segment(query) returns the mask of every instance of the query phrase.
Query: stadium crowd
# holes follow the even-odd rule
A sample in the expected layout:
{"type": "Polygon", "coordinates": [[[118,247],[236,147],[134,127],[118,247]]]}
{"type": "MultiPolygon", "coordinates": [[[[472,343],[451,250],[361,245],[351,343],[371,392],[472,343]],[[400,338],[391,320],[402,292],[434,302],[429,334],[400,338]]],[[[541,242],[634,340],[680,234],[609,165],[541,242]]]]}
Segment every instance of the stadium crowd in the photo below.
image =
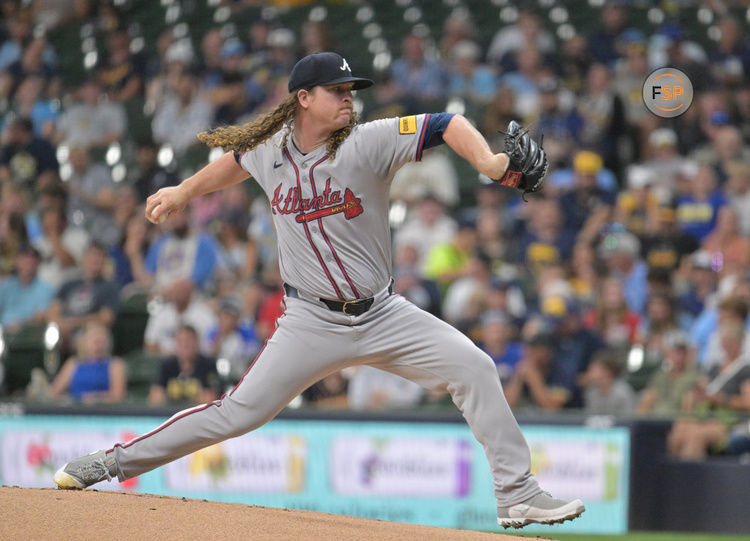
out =
{"type": "MultiPolygon", "coordinates": [[[[677,418],[668,444],[674,456],[693,460],[712,452],[747,452],[750,448],[750,318],[750,36],[747,22],[712,1],[718,32],[715,40],[697,40],[677,18],[666,18],[651,35],[630,24],[628,2],[608,2],[599,9],[601,20],[586,31],[561,37],[548,29],[540,12],[522,9],[488,41],[477,38],[470,12],[456,7],[436,36],[414,31],[392,46],[401,53],[373,73],[377,83],[368,96],[356,96],[361,120],[446,110],[467,115],[499,151],[502,127],[515,118],[543,137],[551,168],[544,190],[523,201],[515,192],[458,167],[443,147],[398,171],[392,189],[394,290],[465,332],[493,358],[510,404],[516,411],[556,411],[580,408],[593,415],[657,415],[677,418]],[[695,91],[694,103],[682,116],[665,121],[647,111],[641,99],[644,77],[662,65],[687,72],[695,91]]],[[[268,205],[260,191],[249,182],[195,200],[188,210],[155,227],[143,218],[144,199],[162,186],[174,185],[209,158],[194,134],[218,125],[244,122],[278,104],[286,96],[286,79],[297,58],[321,50],[346,50],[323,21],[310,19],[298,28],[285,28],[271,15],[229,32],[219,24],[206,30],[196,45],[165,25],[149,56],[136,46],[126,2],[28,2],[4,0],[0,20],[0,337],[6,366],[15,335],[53,328],[55,361],[29,373],[29,386],[4,390],[39,400],[65,399],[86,403],[123,401],[128,398],[129,363],[139,355],[151,363],[152,379],[144,399],[151,403],[208,401],[237,381],[272,330],[282,309],[283,292],[268,205]],[[44,33],[61,25],[89,25],[104,47],[81,81],[71,81],[59,66],[60,52],[44,33]],[[148,308],[139,351],[113,351],[113,332],[123,305],[137,298],[148,308]],[[133,103],[148,123],[134,127],[133,103]],[[120,165],[119,152],[129,159],[127,170],[120,165]]],[[[359,409],[432,407],[450,400],[378,370],[362,367],[334,374],[304,392],[298,403],[359,409]]],[[[238,13],[260,2],[229,2],[227,6],[238,13]]]]}

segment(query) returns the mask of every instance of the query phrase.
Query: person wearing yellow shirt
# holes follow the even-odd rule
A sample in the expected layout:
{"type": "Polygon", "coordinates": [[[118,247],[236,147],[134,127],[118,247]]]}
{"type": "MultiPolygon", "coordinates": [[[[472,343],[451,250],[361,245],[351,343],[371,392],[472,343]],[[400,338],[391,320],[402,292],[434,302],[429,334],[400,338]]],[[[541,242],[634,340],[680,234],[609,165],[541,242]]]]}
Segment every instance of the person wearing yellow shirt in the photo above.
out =
{"type": "Polygon", "coordinates": [[[469,261],[474,254],[477,244],[477,233],[473,221],[465,220],[458,223],[458,229],[451,242],[436,245],[428,253],[425,263],[424,273],[427,278],[435,280],[443,290],[456,279],[464,275],[469,265],[469,261]]]}

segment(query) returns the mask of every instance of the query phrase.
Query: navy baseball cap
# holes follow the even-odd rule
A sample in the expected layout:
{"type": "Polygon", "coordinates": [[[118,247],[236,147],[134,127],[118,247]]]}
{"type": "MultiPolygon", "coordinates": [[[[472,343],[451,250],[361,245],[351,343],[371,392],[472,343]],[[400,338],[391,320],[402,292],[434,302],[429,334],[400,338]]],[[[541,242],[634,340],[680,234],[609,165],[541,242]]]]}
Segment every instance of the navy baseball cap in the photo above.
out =
{"type": "Polygon", "coordinates": [[[289,92],[295,92],[300,89],[305,89],[320,85],[329,85],[352,82],[354,83],[353,90],[368,88],[374,84],[372,80],[352,76],[351,70],[346,60],[338,54],[333,52],[321,52],[306,56],[297,62],[293,68],[290,76],[288,86],[289,92]]]}

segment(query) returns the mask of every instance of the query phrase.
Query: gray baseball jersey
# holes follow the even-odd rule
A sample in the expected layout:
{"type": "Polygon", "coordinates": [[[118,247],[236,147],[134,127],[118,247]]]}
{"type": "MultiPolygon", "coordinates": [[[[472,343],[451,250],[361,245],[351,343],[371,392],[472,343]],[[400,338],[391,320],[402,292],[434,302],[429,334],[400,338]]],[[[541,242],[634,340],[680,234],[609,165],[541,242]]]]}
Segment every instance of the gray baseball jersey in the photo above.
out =
{"type": "Polygon", "coordinates": [[[349,365],[366,364],[406,377],[429,389],[447,390],[486,452],[494,480],[496,498],[501,507],[517,504],[541,492],[530,470],[529,449],[507,403],[493,361],[460,332],[390,291],[391,252],[388,219],[388,189],[393,174],[404,162],[420,158],[430,133],[430,114],[396,119],[380,120],[355,127],[332,160],[323,147],[303,156],[290,141],[280,149],[281,133],[254,150],[243,154],[238,162],[256,179],[268,195],[278,236],[282,276],[288,285],[284,314],[279,319],[275,330],[236,386],[220,400],[180,412],[150,433],[113,447],[118,477],[122,480],[133,477],[209,445],[253,430],[274,417],[289,401],[314,382],[349,365]],[[367,301],[369,308],[357,315],[331,308],[327,300],[367,301]]]}
{"type": "Polygon", "coordinates": [[[391,244],[388,218],[389,188],[392,176],[401,165],[420,156],[422,150],[428,114],[403,118],[380,120],[356,126],[331,161],[323,146],[307,154],[300,153],[292,143],[280,149],[281,132],[253,151],[244,153],[240,162],[243,168],[255,178],[268,196],[278,237],[281,274],[286,283],[319,297],[335,299],[354,299],[372,296],[389,282],[391,266],[391,244]]]}

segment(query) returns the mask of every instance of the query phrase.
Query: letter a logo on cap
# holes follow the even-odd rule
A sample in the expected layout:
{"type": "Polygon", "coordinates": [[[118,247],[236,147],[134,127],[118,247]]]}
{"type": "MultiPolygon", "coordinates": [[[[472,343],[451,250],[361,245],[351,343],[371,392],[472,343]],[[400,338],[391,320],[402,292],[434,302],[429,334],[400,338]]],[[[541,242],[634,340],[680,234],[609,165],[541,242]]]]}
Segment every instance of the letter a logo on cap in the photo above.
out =
{"type": "Polygon", "coordinates": [[[342,66],[339,68],[343,71],[347,71],[351,72],[351,70],[346,60],[342,58],[343,62],[342,66]]]}

